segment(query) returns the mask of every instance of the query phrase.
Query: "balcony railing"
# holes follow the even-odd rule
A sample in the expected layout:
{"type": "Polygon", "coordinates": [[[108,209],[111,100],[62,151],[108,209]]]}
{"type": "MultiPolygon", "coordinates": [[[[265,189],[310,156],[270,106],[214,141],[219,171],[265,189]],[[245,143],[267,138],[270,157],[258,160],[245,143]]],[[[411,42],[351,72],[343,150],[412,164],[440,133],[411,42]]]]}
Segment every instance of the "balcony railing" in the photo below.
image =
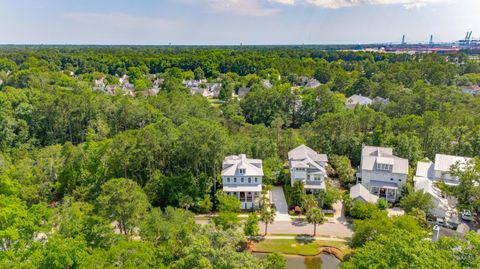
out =
{"type": "Polygon", "coordinates": [[[321,185],[323,181],[321,180],[306,180],[306,183],[304,184],[309,185],[321,185]]]}

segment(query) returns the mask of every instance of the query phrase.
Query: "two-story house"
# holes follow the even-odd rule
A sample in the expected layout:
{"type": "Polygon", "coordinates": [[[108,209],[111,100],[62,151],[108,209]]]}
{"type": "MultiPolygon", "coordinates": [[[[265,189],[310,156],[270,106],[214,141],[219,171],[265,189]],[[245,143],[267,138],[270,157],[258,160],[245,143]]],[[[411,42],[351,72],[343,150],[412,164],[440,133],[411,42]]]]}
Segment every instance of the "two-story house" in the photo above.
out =
{"type": "Polygon", "coordinates": [[[429,213],[434,216],[444,218],[448,221],[459,216],[456,211],[457,200],[453,197],[450,197],[441,192],[441,190],[435,186],[435,182],[439,181],[443,181],[445,184],[454,186],[460,183],[458,177],[451,175],[450,169],[455,165],[458,165],[460,169],[468,164],[472,159],[467,157],[436,154],[435,158],[435,162],[427,161],[421,161],[417,163],[416,173],[414,178],[415,190],[422,190],[426,193],[429,193],[432,197],[434,208],[427,213],[429,213]]]}
{"type": "Polygon", "coordinates": [[[327,175],[326,168],[328,160],[327,155],[323,154],[319,154],[312,149],[302,144],[288,153],[289,168],[291,179],[291,186],[297,181],[301,181],[304,183],[305,193],[319,194],[321,190],[325,190],[325,179],[327,175]]]}
{"type": "Polygon", "coordinates": [[[393,155],[393,149],[389,148],[368,146],[363,145],[362,148],[360,169],[357,175],[358,181],[368,189],[373,194],[385,199],[390,202],[395,202],[399,198],[402,185],[406,182],[408,174],[408,160],[393,155]]]}
{"type": "Polygon", "coordinates": [[[263,171],[262,160],[247,158],[245,154],[237,155],[228,156],[224,159],[222,167],[223,191],[228,195],[236,196],[240,201],[242,209],[248,209],[259,204],[262,188],[262,183],[263,171]]]}

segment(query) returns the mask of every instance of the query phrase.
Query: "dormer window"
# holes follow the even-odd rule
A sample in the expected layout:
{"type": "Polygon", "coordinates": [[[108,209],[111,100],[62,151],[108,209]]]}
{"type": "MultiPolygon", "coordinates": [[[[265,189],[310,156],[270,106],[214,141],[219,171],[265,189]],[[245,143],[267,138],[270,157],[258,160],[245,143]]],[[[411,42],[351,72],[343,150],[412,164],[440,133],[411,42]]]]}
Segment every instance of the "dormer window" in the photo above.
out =
{"type": "Polygon", "coordinates": [[[377,169],[380,170],[387,171],[391,171],[393,167],[393,166],[389,164],[377,163],[377,169]]]}
{"type": "Polygon", "coordinates": [[[245,169],[239,169],[239,173],[241,174],[245,174],[245,169]]]}

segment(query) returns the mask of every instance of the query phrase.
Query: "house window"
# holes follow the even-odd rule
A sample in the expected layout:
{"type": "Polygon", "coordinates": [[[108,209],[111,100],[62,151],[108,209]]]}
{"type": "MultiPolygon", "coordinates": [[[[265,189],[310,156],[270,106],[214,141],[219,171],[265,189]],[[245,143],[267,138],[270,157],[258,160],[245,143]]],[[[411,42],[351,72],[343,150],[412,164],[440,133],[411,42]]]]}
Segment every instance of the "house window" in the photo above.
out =
{"type": "Polygon", "coordinates": [[[393,181],[395,179],[392,178],[389,180],[393,181]]]}
{"type": "Polygon", "coordinates": [[[230,183],[230,178],[227,178],[227,183],[230,183]]]}
{"type": "Polygon", "coordinates": [[[248,178],[248,183],[251,183],[251,178],[248,178]]]}
{"type": "Polygon", "coordinates": [[[392,170],[393,166],[388,164],[377,163],[377,169],[380,170],[388,171],[392,170]]]}
{"type": "Polygon", "coordinates": [[[245,172],[245,169],[239,169],[239,173],[242,174],[246,173],[245,172]]]}
{"type": "Polygon", "coordinates": [[[400,179],[397,181],[401,182],[403,180],[400,179]]]}
{"type": "Polygon", "coordinates": [[[244,178],[241,178],[241,183],[245,182],[244,181],[244,178]]]}
{"type": "Polygon", "coordinates": [[[236,183],[237,179],[235,177],[234,179],[234,183],[236,183]]]}
{"type": "Polygon", "coordinates": [[[257,183],[257,178],[254,179],[255,183],[257,183]]]}

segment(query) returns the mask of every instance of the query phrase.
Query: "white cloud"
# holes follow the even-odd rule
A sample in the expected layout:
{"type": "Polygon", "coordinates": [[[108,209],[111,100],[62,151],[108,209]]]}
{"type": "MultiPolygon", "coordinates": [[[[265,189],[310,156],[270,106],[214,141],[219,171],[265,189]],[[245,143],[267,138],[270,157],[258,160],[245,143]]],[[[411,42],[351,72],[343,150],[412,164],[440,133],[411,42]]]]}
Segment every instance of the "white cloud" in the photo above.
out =
{"type": "MultiPolygon", "coordinates": [[[[239,15],[246,16],[270,16],[275,14],[279,12],[279,9],[267,7],[263,5],[257,0],[209,0],[208,4],[211,9],[217,12],[231,12],[239,15]]],[[[288,2],[292,0],[278,0],[275,2],[288,2]]]]}
{"type": "Polygon", "coordinates": [[[295,4],[295,0],[268,0],[268,2],[274,3],[278,3],[286,5],[293,5],[295,4]]]}
{"type": "Polygon", "coordinates": [[[331,9],[349,7],[364,5],[401,5],[407,8],[416,8],[425,6],[432,3],[443,2],[447,0],[305,0],[306,3],[312,4],[320,7],[327,8],[333,8],[331,9]]]}
{"type": "MultiPolygon", "coordinates": [[[[278,5],[292,6],[302,4],[312,5],[323,8],[332,9],[344,8],[368,5],[372,6],[377,5],[400,5],[407,9],[419,8],[435,3],[452,1],[454,0],[206,0],[210,9],[219,13],[232,13],[243,16],[255,16],[259,17],[275,15],[281,11],[281,9],[278,5]]],[[[193,1],[191,0],[181,0],[184,1],[193,1]]]]}

